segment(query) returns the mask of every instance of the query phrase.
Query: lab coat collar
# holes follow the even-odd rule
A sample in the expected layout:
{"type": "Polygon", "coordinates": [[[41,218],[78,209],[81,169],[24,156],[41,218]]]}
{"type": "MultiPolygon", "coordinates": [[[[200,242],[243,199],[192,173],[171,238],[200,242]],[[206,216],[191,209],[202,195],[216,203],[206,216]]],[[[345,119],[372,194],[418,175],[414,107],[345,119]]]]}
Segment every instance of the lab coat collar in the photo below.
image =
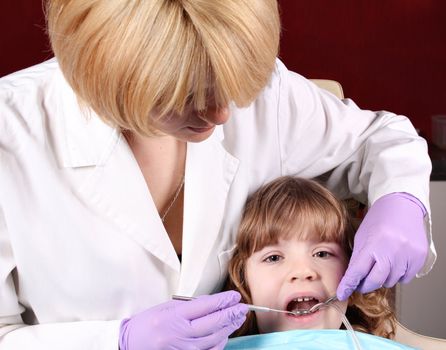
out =
{"type": "Polygon", "coordinates": [[[207,140],[200,143],[188,143],[187,148],[184,191],[184,199],[182,264],[180,264],[174,249],[165,230],[144,179],[129,147],[124,138],[121,136],[107,163],[102,166],[96,166],[89,180],[80,190],[81,197],[97,212],[116,224],[120,230],[177,273],[179,281],[171,283],[173,291],[192,296],[202,280],[207,278],[203,274],[208,260],[218,238],[225,211],[227,196],[238,168],[239,161],[225,150],[220,141],[223,133],[217,132],[207,140]]]}
{"type": "MultiPolygon", "coordinates": [[[[170,240],[162,223],[143,176],[130,148],[122,135],[107,162],[102,166],[91,167],[89,179],[76,189],[87,206],[99,217],[104,217],[123,234],[129,237],[148,252],[169,267],[179,275],[180,271],[180,263],[170,240]]],[[[176,286],[177,282],[173,282],[172,287],[176,286]]]]}

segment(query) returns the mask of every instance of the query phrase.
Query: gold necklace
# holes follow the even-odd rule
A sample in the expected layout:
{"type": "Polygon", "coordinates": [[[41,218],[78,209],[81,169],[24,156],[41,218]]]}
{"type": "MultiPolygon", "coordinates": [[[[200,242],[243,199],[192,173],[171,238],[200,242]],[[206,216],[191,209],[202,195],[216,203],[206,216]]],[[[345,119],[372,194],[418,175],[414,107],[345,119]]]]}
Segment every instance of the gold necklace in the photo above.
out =
{"type": "Polygon", "coordinates": [[[164,223],[166,217],[172,207],[179,195],[184,184],[184,181],[185,179],[183,174],[181,181],[181,182],[176,190],[176,191],[173,198],[170,203],[167,209],[166,209],[161,217],[161,221],[164,223]]]}

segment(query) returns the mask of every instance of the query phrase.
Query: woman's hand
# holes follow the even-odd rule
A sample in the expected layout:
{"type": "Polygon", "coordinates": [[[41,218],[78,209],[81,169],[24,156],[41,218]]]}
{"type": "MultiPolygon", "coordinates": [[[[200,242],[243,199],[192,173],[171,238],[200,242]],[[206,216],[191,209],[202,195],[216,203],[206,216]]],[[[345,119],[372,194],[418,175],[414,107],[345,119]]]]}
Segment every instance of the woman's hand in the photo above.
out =
{"type": "Polygon", "coordinates": [[[345,300],[356,290],[362,293],[367,293],[382,287],[393,287],[397,282],[407,283],[414,277],[423,266],[428,252],[428,243],[424,223],[425,207],[414,197],[405,193],[392,193],[378,199],[369,209],[355,236],[352,256],[345,274],[338,287],[337,294],[339,300],[345,300]]]}
{"type": "Polygon", "coordinates": [[[248,309],[246,305],[239,303],[241,297],[238,292],[230,291],[211,295],[204,295],[190,301],[180,301],[174,300],[153,307],[124,320],[121,324],[119,345],[121,350],[175,349],[223,349],[228,340],[228,336],[241,326],[245,320],[248,309]]]}

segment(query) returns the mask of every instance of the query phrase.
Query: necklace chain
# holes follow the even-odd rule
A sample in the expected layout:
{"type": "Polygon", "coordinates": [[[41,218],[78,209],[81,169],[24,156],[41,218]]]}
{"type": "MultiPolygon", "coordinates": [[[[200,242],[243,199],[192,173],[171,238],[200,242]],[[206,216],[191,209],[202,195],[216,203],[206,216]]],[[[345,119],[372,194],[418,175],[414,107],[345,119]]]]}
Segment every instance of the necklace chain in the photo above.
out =
{"type": "Polygon", "coordinates": [[[173,197],[173,198],[169,204],[169,205],[161,217],[161,220],[164,224],[165,219],[179,195],[184,184],[184,175],[183,175],[180,183],[173,197]]]}

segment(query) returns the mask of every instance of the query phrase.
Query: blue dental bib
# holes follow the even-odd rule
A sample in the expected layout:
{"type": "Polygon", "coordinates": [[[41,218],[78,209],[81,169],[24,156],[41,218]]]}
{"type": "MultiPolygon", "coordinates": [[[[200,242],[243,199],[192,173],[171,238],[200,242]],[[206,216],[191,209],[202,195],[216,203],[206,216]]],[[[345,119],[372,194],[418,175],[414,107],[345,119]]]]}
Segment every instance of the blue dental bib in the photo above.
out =
{"type": "MultiPolygon", "coordinates": [[[[259,349],[278,350],[298,349],[307,350],[356,350],[354,340],[349,332],[345,330],[332,330],[327,329],[323,330],[295,330],[248,336],[239,337],[230,339],[224,350],[240,350],[238,349],[249,350],[259,349]]],[[[414,348],[380,337],[360,332],[355,332],[360,344],[362,350],[414,350],[414,348]]]]}

